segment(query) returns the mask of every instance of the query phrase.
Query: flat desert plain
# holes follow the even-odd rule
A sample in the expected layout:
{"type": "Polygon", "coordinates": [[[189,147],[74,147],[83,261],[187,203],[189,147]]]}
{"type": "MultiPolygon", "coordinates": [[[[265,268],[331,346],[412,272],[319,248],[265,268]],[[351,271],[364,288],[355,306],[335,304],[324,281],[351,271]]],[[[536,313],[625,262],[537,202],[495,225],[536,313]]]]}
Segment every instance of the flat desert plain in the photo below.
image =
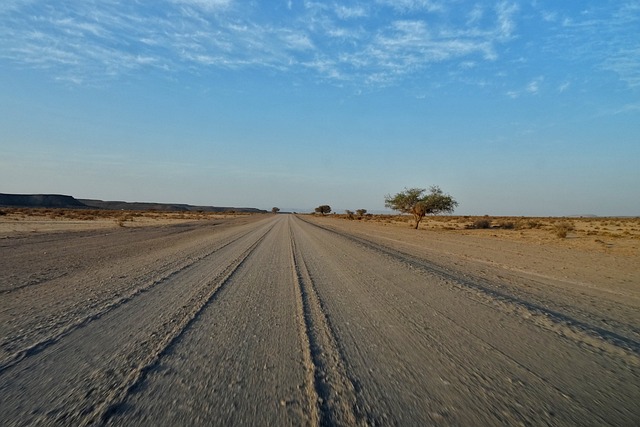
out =
{"type": "Polygon", "coordinates": [[[375,216],[349,220],[345,216],[123,213],[4,210],[0,222],[0,425],[468,425],[637,426],[640,422],[640,222],[636,219],[573,218],[567,219],[490,218],[489,228],[469,228],[488,218],[456,217],[430,218],[414,231],[403,217],[375,216]]]}

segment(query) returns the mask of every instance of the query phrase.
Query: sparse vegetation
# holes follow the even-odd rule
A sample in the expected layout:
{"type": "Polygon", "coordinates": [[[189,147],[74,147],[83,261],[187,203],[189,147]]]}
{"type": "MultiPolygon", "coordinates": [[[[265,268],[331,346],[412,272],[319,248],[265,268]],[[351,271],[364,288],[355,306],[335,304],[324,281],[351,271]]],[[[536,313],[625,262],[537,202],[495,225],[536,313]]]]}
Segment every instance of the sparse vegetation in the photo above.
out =
{"type": "MultiPolygon", "coordinates": [[[[444,216],[432,215],[423,219],[421,226],[436,231],[465,235],[506,239],[522,242],[527,241],[545,244],[578,247],[599,251],[603,250],[640,255],[640,217],[618,218],[614,221],[610,218],[594,217],[519,217],[497,216],[462,216],[448,215],[444,216]],[[488,220],[492,221],[490,228],[475,227],[474,222],[488,220]],[[566,232],[565,237],[557,237],[558,230],[561,236],[566,232]],[[566,223],[566,227],[559,224],[566,223]]],[[[374,215],[367,213],[362,218],[355,217],[365,223],[378,224],[391,227],[405,227],[410,216],[406,214],[378,214],[374,215]]],[[[348,220],[347,214],[331,215],[332,218],[348,220]]]]}
{"type": "Polygon", "coordinates": [[[126,222],[133,222],[135,218],[143,218],[153,220],[204,220],[222,216],[250,215],[250,213],[244,213],[189,211],[164,211],[150,210],[142,211],[128,210],[90,209],[46,208],[3,208],[2,211],[8,220],[22,220],[30,218],[37,219],[45,219],[53,221],[84,221],[82,222],[111,220],[118,224],[126,222]]]}
{"type": "Polygon", "coordinates": [[[392,196],[390,195],[385,196],[385,207],[407,214],[412,214],[415,222],[415,229],[417,229],[421,220],[427,215],[433,215],[443,213],[451,213],[458,204],[450,195],[444,194],[438,186],[433,186],[429,188],[429,193],[425,195],[426,189],[416,188],[405,188],[405,190],[392,196]]]}
{"type": "Polygon", "coordinates": [[[364,216],[367,212],[367,210],[365,209],[357,209],[356,211],[356,215],[357,213],[358,217],[360,217],[364,216]]]}
{"type": "Polygon", "coordinates": [[[271,210],[272,213],[277,214],[280,210],[281,209],[277,207],[273,207],[271,210]]]}
{"type": "Polygon", "coordinates": [[[345,213],[347,217],[347,219],[352,220],[356,219],[355,218],[354,212],[349,210],[345,210],[345,213]]]}

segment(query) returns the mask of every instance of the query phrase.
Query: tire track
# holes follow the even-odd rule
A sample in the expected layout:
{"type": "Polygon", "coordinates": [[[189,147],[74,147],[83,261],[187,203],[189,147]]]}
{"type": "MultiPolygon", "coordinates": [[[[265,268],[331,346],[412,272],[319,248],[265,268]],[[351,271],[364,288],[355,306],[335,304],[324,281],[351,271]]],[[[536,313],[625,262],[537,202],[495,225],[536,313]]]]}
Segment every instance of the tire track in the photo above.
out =
{"type": "Polygon", "coordinates": [[[61,278],[69,274],[66,272],[63,272],[42,278],[32,279],[21,285],[15,286],[10,288],[6,288],[0,289],[0,295],[4,295],[9,294],[34,286],[40,285],[48,282],[54,280],[61,278]]]}
{"type": "Polygon", "coordinates": [[[216,297],[232,278],[239,269],[262,242],[273,228],[271,225],[256,241],[239,256],[232,261],[219,275],[205,285],[201,292],[197,293],[183,308],[189,310],[181,314],[180,319],[172,330],[160,341],[140,364],[134,369],[127,376],[117,387],[113,388],[104,401],[90,414],[85,417],[78,425],[84,426],[105,424],[113,414],[115,414],[131,392],[137,388],[144,380],[147,374],[157,365],[160,360],[190,327],[193,323],[210,304],[215,301],[216,297]]]}
{"type": "MultiPolygon", "coordinates": [[[[251,230],[247,232],[239,235],[209,251],[202,255],[196,257],[188,256],[177,266],[168,271],[164,272],[161,276],[134,289],[132,291],[101,306],[95,311],[61,327],[51,334],[29,345],[14,352],[0,361],[0,374],[6,370],[14,366],[29,357],[37,354],[59,341],[76,330],[86,326],[95,320],[99,319],[110,312],[131,301],[135,298],[170,280],[174,276],[209,258],[219,251],[229,246],[253,232],[255,230],[251,230]]],[[[0,345],[4,346],[13,341],[19,340],[22,337],[16,336],[9,340],[4,341],[0,345]]]]}
{"type": "Polygon", "coordinates": [[[566,314],[520,298],[492,288],[490,283],[483,279],[476,277],[466,277],[416,257],[360,237],[346,234],[330,228],[301,219],[308,224],[329,232],[374,251],[400,261],[412,269],[416,269],[442,278],[464,290],[473,292],[490,304],[504,310],[502,305],[510,307],[509,311],[515,311],[523,318],[528,319],[540,327],[549,330],[562,336],[623,358],[628,362],[635,365],[639,364],[638,357],[640,353],[640,342],[628,337],[574,318],[566,314]]]}
{"type": "Polygon", "coordinates": [[[306,389],[308,400],[311,425],[329,426],[334,425],[366,425],[365,419],[357,414],[357,399],[355,387],[349,378],[333,332],[327,318],[302,255],[296,246],[293,231],[290,226],[290,244],[291,262],[293,266],[294,279],[297,289],[297,298],[299,325],[299,333],[302,338],[304,362],[307,373],[306,389]]]}

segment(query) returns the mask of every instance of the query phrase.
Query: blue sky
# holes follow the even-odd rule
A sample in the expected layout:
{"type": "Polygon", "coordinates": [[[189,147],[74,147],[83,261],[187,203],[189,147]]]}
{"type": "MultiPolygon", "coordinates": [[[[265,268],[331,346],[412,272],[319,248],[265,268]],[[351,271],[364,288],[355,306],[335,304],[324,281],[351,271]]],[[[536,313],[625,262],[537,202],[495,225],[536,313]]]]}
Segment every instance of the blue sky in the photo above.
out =
{"type": "Polygon", "coordinates": [[[366,208],[372,211],[384,209],[384,195],[410,187],[437,185],[460,201],[457,214],[526,215],[640,215],[640,1],[459,1],[417,0],[319,1],[162,0],[152,1],[4,0],[0,5],[0,193],[65,193],[81,198],[303,209],[329,203],[335,210],[366,208]]]}

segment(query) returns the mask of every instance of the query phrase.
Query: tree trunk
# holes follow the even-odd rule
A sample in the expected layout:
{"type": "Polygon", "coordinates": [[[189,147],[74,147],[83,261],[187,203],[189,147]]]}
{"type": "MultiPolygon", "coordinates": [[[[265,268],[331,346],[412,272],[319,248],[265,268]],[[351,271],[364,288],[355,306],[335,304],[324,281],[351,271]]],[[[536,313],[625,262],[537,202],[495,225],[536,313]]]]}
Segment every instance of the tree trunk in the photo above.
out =
{"type": "Polygon", "coordinates": [[[415,224],[415,225],[414,229],[418,229],[419,224],[422,218],[422,217],[416,214],[414,214],[415,224]]]}

